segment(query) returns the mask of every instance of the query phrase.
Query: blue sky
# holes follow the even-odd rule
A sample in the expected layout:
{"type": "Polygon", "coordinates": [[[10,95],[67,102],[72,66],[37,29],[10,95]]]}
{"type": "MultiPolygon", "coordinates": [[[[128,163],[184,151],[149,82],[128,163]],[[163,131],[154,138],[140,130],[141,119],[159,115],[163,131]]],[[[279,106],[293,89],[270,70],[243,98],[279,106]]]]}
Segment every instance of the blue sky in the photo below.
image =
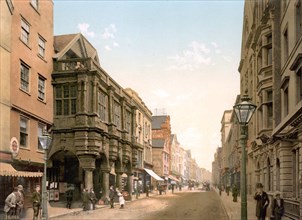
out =
{"type": "Polygon", "coordinates": [[[172,132],[176,134],[180,143],[184,148],[192,150],[193,156],[201,167],[211,170],[211,163],[217,147],[221,146],[220,137],[221,120],[224,110],[231,109],[239,92],[239,77],[238,68],[240,60],[243,8],[244,2],[239,0],[229,1],[184,1],[98,1],[54,0],[54,25],[55,35],[75,33],[81,32],[93,45],[97,49],[101,64],[108,74],[124,88],[130,87],[138,92],[151,111],[155,114],[155,108],[164,109],[171,117],[172,132]]]}

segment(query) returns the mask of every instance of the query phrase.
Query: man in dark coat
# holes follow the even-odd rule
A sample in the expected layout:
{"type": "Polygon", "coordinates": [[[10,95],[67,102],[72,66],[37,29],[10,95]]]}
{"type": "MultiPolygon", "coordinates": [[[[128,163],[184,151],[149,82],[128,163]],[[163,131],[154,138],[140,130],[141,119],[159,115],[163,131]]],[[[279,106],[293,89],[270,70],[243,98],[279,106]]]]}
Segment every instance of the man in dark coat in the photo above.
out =
{"type": "Polygon", "coordinates": [[[267,193],[263,191],[263,185],[261,183],[257,183],[256,188],[257,192],[255,194],[254,198],[257,202],[256,207],[256,215],[258,219],[259,220],[265,220],[266,214],[266,210],[268,206],[270,201],[269,200],[268,195],[267,193]]]}
{"type": "Polygon", "coordinates": [[[275,191],[274,198],[272,206],[272,215],[271,217],[275,220],[281,220],[282,217],[284,213],[284,200],[280,197],[280,193],[278,190],[276,193],[275,191]]]}
{"type": "Polygon", "coordinates": [[[110,186],[109,199],[110,197],[110,208],[114,208],[114,200],[116,192],[113,186],[110,186]]]}
{"type": "Polygon", "coordinates": [[[40,185],[37,185],[35,190],[33,194],[32,195],[32,202],[33,204],[34,218],[32,219],[37,220],[39,215],[41,205],[41,201],[42,197],[41,199],[40,189],[40,185]]]}
{"type": "Polygon", "coordinates": [[[83,189],[82,199],[83,201],[83,209],[84,211],[88,211],[89,209],[89,196],[88,189],[83,189]]]}
{"type": "Polygon", "coordinates": [[[66,197],[67,203],[66,207],[69,209],[71,209],[71,206],[73,198],[73,189],[72,185],[68,185],[66,192],[66,197]]]}

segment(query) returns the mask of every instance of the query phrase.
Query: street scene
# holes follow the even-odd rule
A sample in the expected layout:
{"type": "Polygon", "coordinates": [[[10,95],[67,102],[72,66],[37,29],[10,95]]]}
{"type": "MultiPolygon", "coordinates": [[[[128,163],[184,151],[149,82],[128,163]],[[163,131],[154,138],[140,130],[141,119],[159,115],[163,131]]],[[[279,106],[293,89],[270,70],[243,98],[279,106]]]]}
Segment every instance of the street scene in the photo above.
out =
{"type": "Polygon", "coordinates": [[[193,191],[187,191],[174,193],[170,193],[163,195],[153,195],[148,198],[142,198],[126,204],[124,209],[120,209],[120,205],[116,204],[114,209],[111,209],[107,206],[91,211],[88,213],[83,212],[66,215],[56,218],[52,218],[57,220],[62,219],[134,219],[204,219],[228,219],[228,217],[217,194],[212,191],[208,192],[204,191],[203,192],[195,190],[193,191]]]}
{"type": "Polygon", "coordinates": [[[118,1],[100,0],[88,1],[68,0],[0,0],[0,219],[10,220],[23,219],[43,220],[52,219],[166,219],[290,220],[302,219],[302,93],[302,0],[224,0],[118,1]]]}

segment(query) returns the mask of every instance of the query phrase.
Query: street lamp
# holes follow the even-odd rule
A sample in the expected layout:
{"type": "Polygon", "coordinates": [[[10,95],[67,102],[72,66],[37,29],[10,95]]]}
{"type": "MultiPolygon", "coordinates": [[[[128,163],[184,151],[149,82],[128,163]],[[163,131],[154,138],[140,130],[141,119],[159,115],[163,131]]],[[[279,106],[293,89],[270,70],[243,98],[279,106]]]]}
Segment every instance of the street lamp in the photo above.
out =
{"type": "Polygon", "coordinates": [[[240,142],[242,151],[241,172],[241,220],[247,220],[247,194],[246,173],[246,153],[247,137],[246,133],[248,124],[257,106],[249,102],[250,99],[249,99],[247,95],[245,95],[241,98],[241,102],[234,106],[233,108],[236,114],[239,123],[241,128],[240,142]]]}
{"type": "Polygon", "coordinates": [[[48,215],[47,198],[46,179],[47,173],[46,169],[47,167],[47,151],[50,145],[52,140],[48,133],[43,133],[43,136],[39,136],[38,138],[41,145],[44,151],[44,171],[42,181],[42,219],[48,219],[48,215]]]}

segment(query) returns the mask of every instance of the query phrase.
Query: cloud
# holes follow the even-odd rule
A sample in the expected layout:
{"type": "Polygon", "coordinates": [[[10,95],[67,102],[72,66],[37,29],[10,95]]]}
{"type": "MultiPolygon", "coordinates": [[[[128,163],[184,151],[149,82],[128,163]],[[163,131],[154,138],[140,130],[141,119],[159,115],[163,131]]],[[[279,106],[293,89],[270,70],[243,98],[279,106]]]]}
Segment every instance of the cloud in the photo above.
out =
{"type": "Polygon", "coordinates": [[[211,42],[211,44],[214,48],[218,48],[218,44],[215,42],[211,42]]]}
{"type": "Polygon", "coordinates": [[[113,47],[119,47],[119,44],[117,42],[113,42],[113,47]]]}
{"type": "Polygon", "coordinates": [[[114,39],[115,37],[115,33],[117,32],[117,28],[116,28],[115,24],[110,24],[109,26],[105,28],[103,35],[102,33],[102,38],[106,40],[110,39],[114,39]]]}
{"type": "Polygon", "coordinates": [[[104,48],[105,50],[110,51],[113,49],[108,45],[105,45],[104,48]]]}
{"type": "Polygon", "coordinates": [[[212,63],[212,59],[209,55],[211,51],[205,44],[194,41],[188,45],[188,49],[184,50],[181,54],[176,54],[178,55],[168,57],[169,60],[172,60],[173,64],[168,67],[168,70],[184,70],[193,71],[200,68],[203,65],[209,65],[212,63]]]}
{"type": "Polygon", "coordinates": [[[94,38],[95,34],[94,32],[90,31],[88,31],[88,30],[90,26],[90,24],[86,23],[79,23],[77,27],[78,27],[78,28],[81,32],[82,34],[89,37],[94,38]]]}

